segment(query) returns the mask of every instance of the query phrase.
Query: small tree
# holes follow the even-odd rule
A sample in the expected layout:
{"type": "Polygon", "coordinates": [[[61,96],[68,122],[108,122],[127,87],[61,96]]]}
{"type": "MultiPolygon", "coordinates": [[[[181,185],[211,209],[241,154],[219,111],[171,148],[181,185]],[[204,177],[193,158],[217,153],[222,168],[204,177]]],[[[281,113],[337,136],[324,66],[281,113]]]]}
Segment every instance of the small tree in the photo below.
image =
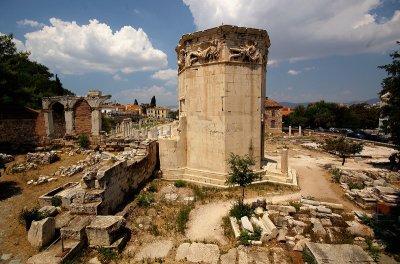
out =
{"type": "MultiPolygon", "coordinates": [[[[387,121],[383,123],[383,128],[385,132],[390,133],[391,139],[398,149],[400,150],[400,88],[400,49],[390,54],[392,59],[392,63],[385,65],[379,66],[378,68],[385,70],[388,76],[382,80],[382,89],[380,93],[381,97],[385,96],[386,98],[383,105],[381,109],[381,113],[382,117],[387,117],[387,121]]],[[[397,44],[400,45],[400,41],[397,41],[397,44]]]]}
{"type": "Polygon", "coordinates": [[[156,105],[156,99],[154,95],[151,99],[150,106],[151,107],[155,107],[156,105]]]}
{"type": "Polygon", "coordinates": [[[136,98],[134,101],[134,105],[138,105],[138,102],[136,98]]]}
{"type": "Polygon", "coordinates": [[[342,166],[344,165],[346,157],[359,153],[362,151],[363,147],[362,143],[352,143],[346,140],[344,136],[339,138],[331,139],[326,139],[324,145],[323,144],[323,149],[327,151],[331,151],[337,154],[343,159],[342,162],[342,166]]]}
{"type": "Polygon", "coordinates": [[[258,174],[252,170],[251,166],[255,165],[255,162],[252,156],[246,155],[242,157],[231,152],[228,162],[231,170],[227,179],[226,180],[225,184],[230,185],[228,186],[239,185],[242,189],[242,198],[241,203],[243,204],[245,192],[245,187],[250,184],[258,178],[258,174]]]}

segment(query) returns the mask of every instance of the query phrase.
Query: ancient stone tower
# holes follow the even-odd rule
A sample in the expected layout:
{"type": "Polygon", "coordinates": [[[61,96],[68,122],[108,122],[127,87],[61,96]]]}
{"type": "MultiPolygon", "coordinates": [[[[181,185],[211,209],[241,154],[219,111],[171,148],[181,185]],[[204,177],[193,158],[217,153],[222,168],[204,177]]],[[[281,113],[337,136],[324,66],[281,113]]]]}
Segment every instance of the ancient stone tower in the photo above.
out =
{"type": "Polygon", "coordinates": [[[209,184],[224,185],[225,179],[229,169],[226,161],[231,153],[242,155],[247,154],[253,155],[256,161],[256,167],[260,169],[263,156],[263,102],[265,95],[267,55],[270,44],[268,34],[265,30],[225,25],[185,35],[181,38],[176,48],[178,59],[178,74],[179,126],[171,139],[160,140],[160,158],[161,168],[166,178],[177,178],[209,184]]]}

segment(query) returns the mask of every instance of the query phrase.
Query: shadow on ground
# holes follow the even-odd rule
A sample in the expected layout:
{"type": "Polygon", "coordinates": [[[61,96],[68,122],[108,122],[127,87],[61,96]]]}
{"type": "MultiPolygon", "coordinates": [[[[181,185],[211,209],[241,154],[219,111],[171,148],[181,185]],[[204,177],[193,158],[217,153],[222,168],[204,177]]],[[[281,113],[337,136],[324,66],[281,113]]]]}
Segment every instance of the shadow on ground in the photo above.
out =
{"type": "Polygon", "coordinates": [[[12,181],[2,181],[4,182],[0,182],[0,201],[4,200],[11,197],[15,195],[21,194],[22,190],[18,185],[16,182],[12,181]]]}

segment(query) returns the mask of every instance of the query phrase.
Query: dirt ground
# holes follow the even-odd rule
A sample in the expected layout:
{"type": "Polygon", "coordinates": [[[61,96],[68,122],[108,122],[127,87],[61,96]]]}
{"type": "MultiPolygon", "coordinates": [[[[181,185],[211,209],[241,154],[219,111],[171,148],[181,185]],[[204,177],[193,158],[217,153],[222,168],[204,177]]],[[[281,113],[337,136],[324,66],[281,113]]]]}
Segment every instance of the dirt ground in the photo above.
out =
{"type": "MultiPolygon", "coordinates": [[[[190,213],[189,220],[185,234],[180,234],[176,229],[176,216],[184,202],[169,203],[162,201],[162,195],[171,183],[158,179],[154,181],[159,192],[155,193],[156,202],[149,207],[138,208],[134,201],[126,206],[131,209],[127,217],[128,226],[132,231],[132,237],[125,251],[131,250],[136,251],[147,242],[162,239],[171,239],[175,245],[170,254],[172,256],[178,245],[186,241],[217,242],[222,252],[234,245],[234,241],[224,235],[223,217],[226,216],[233,201],[241,196],[241,190],[237,188],[220,190],[210,188],[201,190],[197,201],[192,204],[193,208],[190,213]]],[[[35,186],[29,186],[26,182],[31,179],[36,179],[41,175],[51,175],[61,166],[67,166],[75,163],[79,160],[86,158],[86,155],[80,155],[69,156],[61,153],[61,160],[49,165],[40,165],[38,169],[23,173],[13,174],[4,173],[0,179],[0,254],[9,253],[24,261],[37,252],[28,242],[25,227],[19,221],[19,214],[23,208],[31,208],[38,206],[37,197],[67,182],[80,180],[82,173],[69,177],[57,177],[57,181],[35,186]]],[[[344,204],[346,210],[362,210],[345,198],[343,192],[338,184],[333,184],[327,168],[333,165],[340,166],[341,160],[331,155],[307,149],[295,142],[286,141],[285,145],[289,146],[289,166],[296,169],[300,190],[293,188],[270,184],[263,184],[246,187],[246,201],[253,201],[259,198],[265,198],[269,200],[292,200],[302,197],[312,197],[317,200],[344,204]]],[[[349,158],[343,166],[348,169],[376,169],[371,163],[371,159],[364,159],[357,162],[349,158]]],[[[266,147],[266,156],[279,162],[280,158],[279,150],[284,143],[268,141],[266,147]]],[[[178,190],[179,196],[181,198],[196,194],[200,189],[186,187],[178,190]]],[[[385,160],[390,154],[387,148],[377,147],[375,160],[385,160]]],[[[88,251],[77,263],[83,263],[91,257],[96,256],[96,252],[88,251]]],[[[374,147],[368,146],[365,153],[375,156],[374,147]]],[[[167,263],[176,263],[170,256],[167,263]]],[[[118,263],[128,263],[125,258],[118,263]]],[[[23,156],[18,156],[17,161],[23,160],[23,156]]]]}
{"type": "MultiPolygon", "coordinates": [[[[19,214],[25,208],[31,209],[38,206],[38,197],[58,187],[67,182],[75,181],[79,181],[83,174],[78,174],[71,177],[57,177],[57,181],[54,181],[35,186],[31,185],[27,185],[27,181],[32,179],[36,180],[41,175],[50,175],[58,170],[59,166],[68,166],[74,164],[78,161],[86,158],[86,155],[77,154],[73,156],[65,154],[60,154],[60,160],[48,165],[39,165],[37,169],[25,172],[13,174],[7,173],[2,173],[2,177],[0,177],[0,211],[1,215],[0,220],[0,254],[12,254],[16,258],[25,261],[31,256],[39,252],[31,246],[27,239],[27,232],[24,225],[19,220],[19,214]]],[[[7,167],[11,167],[13,163],[23,161],[25,156],[21,155],[16,157],[15,161],[7,164],[7,167]]]]}

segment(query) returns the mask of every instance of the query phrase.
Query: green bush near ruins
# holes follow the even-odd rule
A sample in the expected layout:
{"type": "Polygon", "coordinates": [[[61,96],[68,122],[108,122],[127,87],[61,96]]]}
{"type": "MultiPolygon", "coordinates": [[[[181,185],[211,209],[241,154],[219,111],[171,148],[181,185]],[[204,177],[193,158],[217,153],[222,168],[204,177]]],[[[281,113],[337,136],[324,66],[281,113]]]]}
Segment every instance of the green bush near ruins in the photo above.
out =
{"type": "Polygon", "coordinates": [[[99,258],[100,262],[106,264],[106,263],[110,263],[112,261],[116,261],[121,258],[120,257],[118,253],[113,250],[109,248],[105,248],[101,247],[97,249],[97,251],[99,258]]]}
{"type": "Polygon", "coordinates": [[[80,147],[80,148],[85,149],[87,149],[88,148],[90,143],[89,138],[87,135],[83,134],[84,135],[80,135],[78,139],[78,143],[80,147]]]}
{"type": "Polygon", "coordinates": [[[186,183],[182,180],[177,180],[174,182],[174,186],[178,188],[186,187],[186,183]]]}
{"type": "Polygon", "coordinates": [[[180,233],[184,234],[185,229],[186,227],[186,223],[187,223],[189,219],[189,215],[192,208],[192,207],[188,205],[184,205],[186,206],[181,207],[178,213],[177,218],[177,228],[180,233]]]}
{"type": "Polygon", "coordinates": [[[20,213],[19,217],[21,222],[24,224],[27,231],[29,230],[31,225],[33,221],[38,221],[43,219],[47,217],[48,216],[47,213],[43,213],[39,212],[37,208],[34,208],[29,210],[27,209],[23,209],[20,213]]]}
{"type": "Polygon", "coordinates": [[[239,199],[235,202],[230,210],[230,216],[234,217],[239,220],[244,216],[250,217],[253,212],[253,210],[250,205],[243,203],[243,201],[239,199]]]}

